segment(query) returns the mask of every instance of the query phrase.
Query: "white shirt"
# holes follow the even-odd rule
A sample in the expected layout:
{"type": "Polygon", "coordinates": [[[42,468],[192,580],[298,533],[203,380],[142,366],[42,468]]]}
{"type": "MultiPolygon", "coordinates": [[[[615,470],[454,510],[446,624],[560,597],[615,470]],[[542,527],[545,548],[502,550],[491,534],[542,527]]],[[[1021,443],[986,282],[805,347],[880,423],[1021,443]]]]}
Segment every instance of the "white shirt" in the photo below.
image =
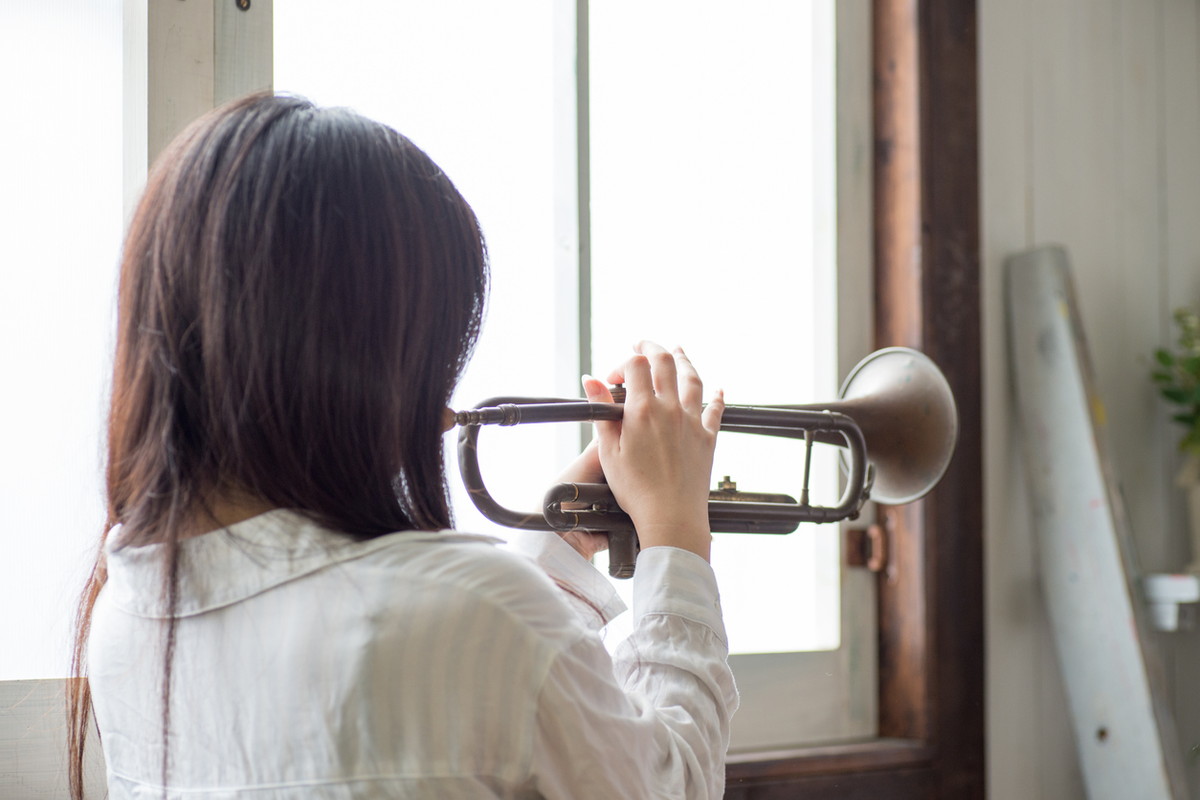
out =
{"type": "MultiPolygon", "coordinates": [[[[715,580],[708,563],[692,553],[663,546],[642,551],[634,580],[634,632],[611,659],[594,629],[624,607],[605,580],[555,534],[529,534],[516,547],[542,565],[494,546],[495,539],[452,533],[399,532],[358,544],[323,529],[296,512],[274,511],[221,530],[183,541],[171,699],[170,798],[463,798],[530,797],[564,798],[721,797],[730,717],[737,705],[715,580]],[[564,581],[578,599],[554,585],[564,581]]],[[[118,550],[109,545],[107,583],[96,603],[89,642],[90,683],[113,798],[160,798],[164,618],[158,545],[118,550]]]]}

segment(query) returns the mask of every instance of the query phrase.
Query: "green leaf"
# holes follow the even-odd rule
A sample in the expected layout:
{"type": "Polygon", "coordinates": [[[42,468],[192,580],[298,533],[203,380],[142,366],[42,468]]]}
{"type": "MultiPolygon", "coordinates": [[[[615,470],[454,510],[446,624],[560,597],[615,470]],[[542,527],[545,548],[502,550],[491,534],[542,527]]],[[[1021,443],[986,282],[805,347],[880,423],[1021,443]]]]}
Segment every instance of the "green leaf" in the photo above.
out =
{"type": "Polygon", "coordinates": [[[1190,404],[1192,397],[1192,393],[1182,389],[1171,387],[1161,389],[1161,394],[1168,400],[1175,403],[1184,404],[1190,404]]]}
{"type": "Polygon", "coordinates": [[[1182,369],[1188,374],[1194,376],[1200,375],[1200,355],[1192,355],[1182,361],[1182,369]]]}
{"type": "Polygon", "coordinates": [[[1175,362],[1175,358],[1170,352],[1163,348],[1160,348],[1155,351],[1155,357],[1160,364],[1167,367],[1173,366],[1175,362]]]}
{"type": "Polygon", "coordinates": [[[1195,413],[1189,414],[1179,414],[1172,416],[1173,420],[1190,427],[1196,423],[1197,417],[1195,413]]]}
{"type": "Polygon", "coordinates": [[[1173,379],[1173,374],[1163,371],[1156,371],[1152,373],[1152,380],[1158,383],[1170,383],[1173,379]]]}

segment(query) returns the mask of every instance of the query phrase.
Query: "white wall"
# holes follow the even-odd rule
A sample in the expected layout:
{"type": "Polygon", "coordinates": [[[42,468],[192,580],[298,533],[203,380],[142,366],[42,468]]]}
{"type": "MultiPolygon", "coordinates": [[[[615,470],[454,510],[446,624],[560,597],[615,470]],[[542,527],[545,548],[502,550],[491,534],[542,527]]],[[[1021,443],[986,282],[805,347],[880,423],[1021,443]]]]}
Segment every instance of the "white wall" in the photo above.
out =
{"type": "MultiPolygon", "coordinates": [[[[1133,523],[1136,548],[1144,571],[1180,570],[1190,556],[1181,503],[1172,487],[1178,432],[1149,382],[1151,352],[1175,338],[1170,312],[1180,304],[1200,308],[1200,4],[1195,0],[982,0],[979,11],[984,318],[989,797],[998,800],[1069,800],[1084,797],[1060,676],[1042,602],[1016,426],[1007,382],[1002,275],[1004,258],[1024,248],[1053,241],[1066,245],[1071,255],[1085,329],[1109,417],[1114,455],[1133,523]]],[[[1155,636],[1167,668],[1170,694],[1184,756],[1200,739],[1200,632],[1155,636]]],[[[1188,757],[1187,774],[1193,794],[1200,798],[1200,764],[1188,757]]]]}

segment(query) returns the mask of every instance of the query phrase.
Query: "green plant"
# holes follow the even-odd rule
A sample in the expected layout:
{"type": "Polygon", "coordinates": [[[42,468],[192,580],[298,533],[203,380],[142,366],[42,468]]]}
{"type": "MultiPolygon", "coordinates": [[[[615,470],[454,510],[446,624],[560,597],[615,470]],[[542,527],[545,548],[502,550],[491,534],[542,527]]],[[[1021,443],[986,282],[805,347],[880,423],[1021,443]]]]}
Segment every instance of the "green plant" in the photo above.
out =
{"type": "Polygon", "coordinates": [[[1174,314],[1174,319],[1179,329],[1178,348],[1174,352],[1165,348],[1156,348],[1155,355],[1157,364],[1152,376],[1162,396],[1169,402],[1183,407],[1182,411],[1171,418],[1187,427],[1187,431],[1179,443],[1180,450],[1195,455],[1200,455],[1200,315],[1186,308],[1179,308],[1174,314]]]}

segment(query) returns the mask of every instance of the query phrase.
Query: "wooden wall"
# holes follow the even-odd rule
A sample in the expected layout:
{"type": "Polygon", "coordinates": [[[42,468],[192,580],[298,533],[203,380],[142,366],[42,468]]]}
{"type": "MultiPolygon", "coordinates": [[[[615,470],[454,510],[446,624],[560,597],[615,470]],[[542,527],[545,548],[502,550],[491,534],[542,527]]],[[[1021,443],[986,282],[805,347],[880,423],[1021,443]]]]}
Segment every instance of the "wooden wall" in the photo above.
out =
{"type": "MultiPolygon", "coordinates": [[[[1136,548],[1144,571],[1180,570],[1191,556],[1181,502],[1173,489],[1178,432],[1149,382],[1151,350],[1174,339],[1171,311],[1182,304],[1200,308],[1200,3],[1195,0],[981,0],[979,11],[984,324],[987,563],[989,797],[999,800],[1067,800],[1084,797],[1059,673],[1041,599],[1020,452],[1007,375],[1002,282],[1003,261],[1010,253],[1041,243],[1065,244],[1072,258],[1085,328],[1109,416],[1113,450],[1133,523],[1136,548]]],[[[1200,757],[1185,757],[1200,740],[1200,631],[1154,637],[1167,666],[1171,697],[1193,796],[1200,799],[1200,757]]]]}

